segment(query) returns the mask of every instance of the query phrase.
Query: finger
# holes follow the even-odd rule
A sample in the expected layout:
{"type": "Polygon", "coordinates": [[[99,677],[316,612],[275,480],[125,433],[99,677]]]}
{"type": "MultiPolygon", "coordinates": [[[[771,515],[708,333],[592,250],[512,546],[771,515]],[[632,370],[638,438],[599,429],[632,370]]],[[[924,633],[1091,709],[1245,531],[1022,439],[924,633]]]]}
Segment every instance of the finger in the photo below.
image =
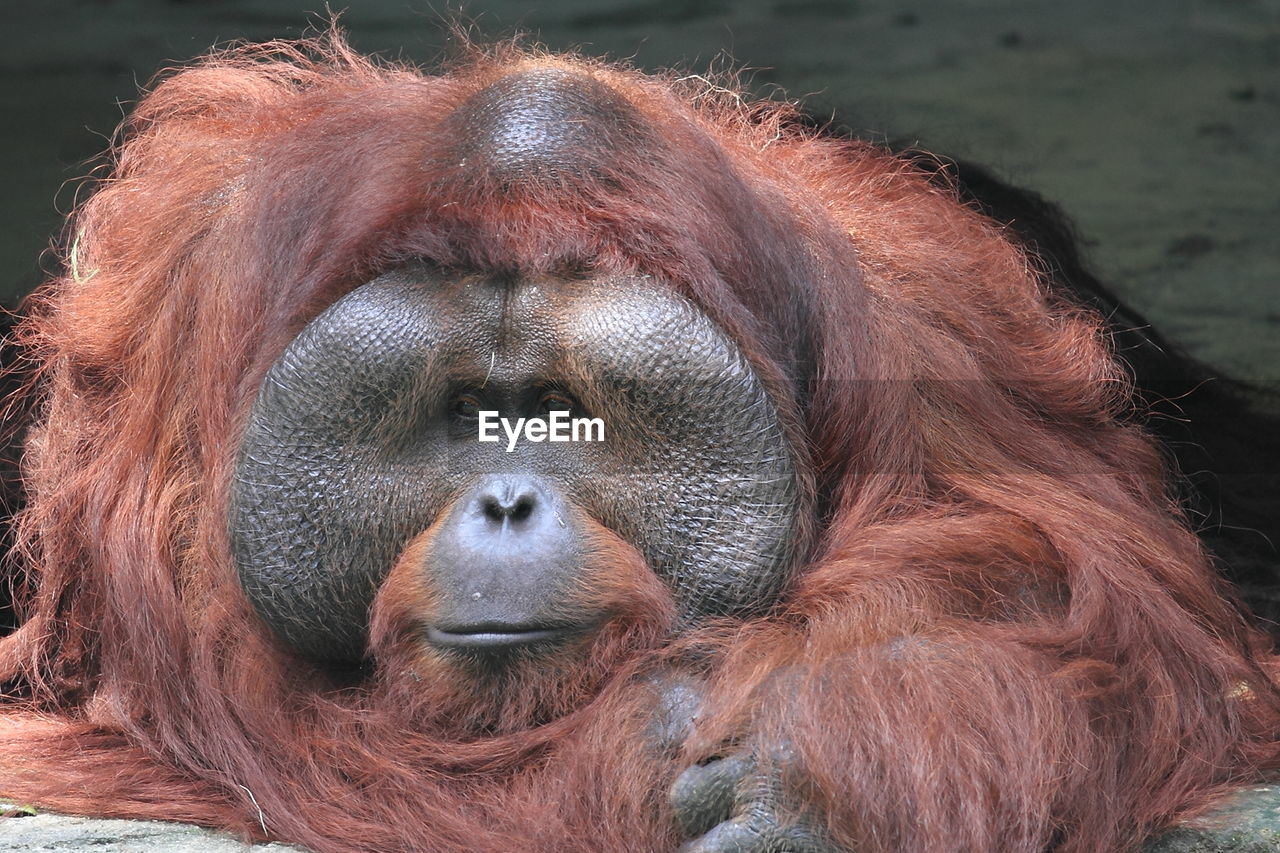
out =
{"type": "Polygon", "coordinates": [[[754,761],[748,753],[741,753],[687,768],[673,783],[669,793],[669,799],[680,827],[686,836],[700,836],[731,816],[740,783],[754,771],[754,761]]]}
{"type": "Polygon", "coordinates": [[[825,833],[815,829],[810,823],[799,821],[776,829],[776,847],[768,848],[777,853],[824,853],[839,853],[839,849],[828,841],[825,833]]]}
{"type": "Polygon", "coordinates": [[[775,815],[765,810],[759,810],[747,815],[742,815],[716,825],[711,831],[679,848],[678,853],[839,853],[823,839],[821,833],[802,823],[780,826],[775,815]]]}
{"type": "Polygon", "coordinates": [[[772,850],[768,845],[767,828],[759,818],[754,816],[740,816],[714,826],[709,832],[679,848],[678,853],[768,853],[772,850]]]}

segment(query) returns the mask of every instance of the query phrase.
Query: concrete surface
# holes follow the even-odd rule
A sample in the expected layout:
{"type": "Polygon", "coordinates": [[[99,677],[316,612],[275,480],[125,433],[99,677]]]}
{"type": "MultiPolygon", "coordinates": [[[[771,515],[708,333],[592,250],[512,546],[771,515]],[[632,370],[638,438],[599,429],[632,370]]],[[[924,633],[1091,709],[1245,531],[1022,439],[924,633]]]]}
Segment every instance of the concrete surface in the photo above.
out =
{"type": "MultiPolygon", "coordinates": [[[[234,839],[196,827],[167,823],[95,819],[44,814],[0,819],[0,853],[307,853],[299,848],[278,844],[246,845],[234,839]]],[[[1144,848],[1143,853],[1273,853],[1280,850],[1280,785],[1260,785],[1243,789],[1202,818],[1167,833],[1144,848]]]]}
{"type": "Polygon", "coordinates": [[[151,853],[306,853],[299,848],[274,843],[248,845],[233,838],[198,827],[172,823],[85,818],[48,814],[38,814],[18,817],[0,818],[0,853],[151,853]]]}

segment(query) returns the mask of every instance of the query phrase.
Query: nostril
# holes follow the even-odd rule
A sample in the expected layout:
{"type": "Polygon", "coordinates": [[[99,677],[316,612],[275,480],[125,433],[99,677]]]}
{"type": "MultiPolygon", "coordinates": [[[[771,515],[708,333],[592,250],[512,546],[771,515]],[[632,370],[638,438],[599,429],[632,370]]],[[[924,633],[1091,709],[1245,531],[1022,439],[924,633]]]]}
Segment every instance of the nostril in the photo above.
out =
{"type": "Polygon", "coordinates": [[[525,520],[533,513],[534,505],[534,500],[532,495],[528,494],[523,494],[518,497],[509,514],[510,519],[514,522],[519,522],[525,520]]]}
{"type": "Polygon", "coordinates": [[[500,523],[504,521],[519,522],[525,521],[532,516],[536,507],[535,495],[531,491],[523,490],[517,491],[511,490],[501,494],[491,493],[483,495],[480,500],[481,509],[486,518],[494,522],[500,523]]]}
{"type": "Polygon", "coordinates": [[[481,507],[485,516],[491,520],[496,521],[501,521],[505,516],[501,503],[497,498],[491,495],[486,495],[481,498],[481,507]]]}

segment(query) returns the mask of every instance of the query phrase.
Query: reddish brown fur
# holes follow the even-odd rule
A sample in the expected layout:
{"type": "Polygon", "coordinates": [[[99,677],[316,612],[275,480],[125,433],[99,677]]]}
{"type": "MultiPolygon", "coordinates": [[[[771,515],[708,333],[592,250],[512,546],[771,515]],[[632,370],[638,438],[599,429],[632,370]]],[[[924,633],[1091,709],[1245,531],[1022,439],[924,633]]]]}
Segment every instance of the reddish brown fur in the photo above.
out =
{"type": "Polygon", "coordinates": [[[1128,387],[1102,342],[1096,318],[1051,300],[1027,257],[992,223],[932,186],[916,166],[869,145],[821,138],[790,126],[786,106],[746,104],[694,81],[660,80],[582,60],[498,49],[436,77],[368,64],[337,41],[236,50],[169,77],[139,104],[118,150],[114,176],[75,214],[69,274],[46,285],[22,334],[41,360],[47,397],[24,467],[32,502],[20,520],[20,554],[39,585],[18,602],[26,623],[0,642],[0,678],[10,698],[0,729],[0,795],[73,812],[192,820],[296,841],[321,850],[662,850],[676,843],[664,791],[680,768],[748,732],[790,740],[837,839],[859,850],[1123,850],[1219,788],[1277,765],[1280,699],[1258,660],[1262,642],[1219,594],[1208,561],[1167,495],[1161,457],[1144,434],[1119,420],[1128,387]],[[809,525],[815,540],[778,613],[655,648],[670,607],[626,544],[600,539],[613,587],[643,600],[603,642],[604,668],[585,673],[548,667],[508,715],[406,645],[403,623],[431,594],[394,575],[375,608],[376,674],[356,683],[323,673],[281,650],[253,615],[236,583],[225,535],[229,477],[242,420],[264,370],[309,317],[381,269],[418,256],[459,268],[537,274],[584,267],[667,278],[736,338],[770,386],[830,516],[809,525]],[[611,179],[504,189],[447,166],[432,128],[472,93],[510,70],[541,64],[576,68],[621,91],[655,130],[656,150],[619,159],[611,179]],[[655,756],[644,738],[654,696],[637,675],[695,645],[713,658],[713,702],[679,761],[655,756]],[[460,738],[440,712],[463,709],[491,732],[460,738]]]}

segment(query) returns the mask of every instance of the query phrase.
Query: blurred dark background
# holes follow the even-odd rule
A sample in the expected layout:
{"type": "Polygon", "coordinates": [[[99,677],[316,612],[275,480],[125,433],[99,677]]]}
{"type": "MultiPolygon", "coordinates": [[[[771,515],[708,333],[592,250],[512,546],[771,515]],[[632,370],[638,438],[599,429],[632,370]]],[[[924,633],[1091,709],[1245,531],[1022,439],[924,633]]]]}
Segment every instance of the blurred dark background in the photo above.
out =
{"type": "MultiPolygon", "coordinates": [[[[1000,176],[1060,202],[1079,227],[1088,261],[1103,279],[1193,353],[1244,379],[1280,380],[1280,73],[1280,0],[1173,0],[1132,4],[1103,0],[713,0],[478,0],[461,6],[401,0],[359,0],[338,11],[356,49],[428,64],[449,48],[446,20],[461,12],[481,41],[525,31],[551,47],[628,60],[642,68],[676,67],[697,74],[713,68],[745,68],[753,91],[802,99],[818,115],[834,115],[866,136],[912,143],[988,165],[1000,176]]],[[[325,20],[320,0],[4,0],[0,39],[5,121],[0,126],[0,185],[5,189],[0,214],[0,300],[9,305],[41,279],[40,257],[76,197],[77,178],[87,172],[139,90],[156,72],[230,40],[297,36],[325,20]]]]}
{"type": "MultiPolygon", "coordinates": [[[[753,91],[801,99],[819,116],[835,115],[858,132],[984,163],[1004,178],[1057,200],[1077,223],[1089,263],[1111,286],[1193,353],[1235,375],[1254,380],[1280,380],[1280,66],[1280,0],[1163,0],[1157,3],[1117,3],[1112,0],[760,0],[478,0],[463,5],[392,0],[362,0],[334,7],[357,49],[428,64],[449,46],[445,20],[460,12],[481,41],[525,31],[549,46],[628,60],[643,68],[676,67],[693,74],[726,67],[746,69],[753,91]]],[[[5,0],[0,16],[0,58],[5,120],[1,125],[0,298],[7,305],[40,281],[41,253],[76,198],[76,178],[85,174],[129,105],[154,73],[230,40],[296,36],[324,21],[322,0],[5,0]]]]}

